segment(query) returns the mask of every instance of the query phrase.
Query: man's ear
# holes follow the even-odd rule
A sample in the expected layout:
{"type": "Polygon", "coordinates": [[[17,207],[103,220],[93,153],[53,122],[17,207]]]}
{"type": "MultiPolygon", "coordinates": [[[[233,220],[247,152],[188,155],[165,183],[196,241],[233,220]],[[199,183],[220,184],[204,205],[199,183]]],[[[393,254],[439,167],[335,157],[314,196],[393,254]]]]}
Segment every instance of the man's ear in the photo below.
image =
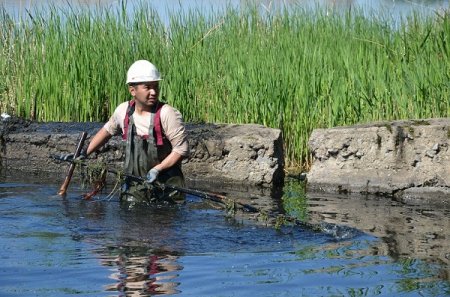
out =
{"type": "Polygon", "coordinates": [[[128,88],[131,95],[132,96],[134,97],[136,93],[136,91],[135,86],[129,85],[128,88]]]}

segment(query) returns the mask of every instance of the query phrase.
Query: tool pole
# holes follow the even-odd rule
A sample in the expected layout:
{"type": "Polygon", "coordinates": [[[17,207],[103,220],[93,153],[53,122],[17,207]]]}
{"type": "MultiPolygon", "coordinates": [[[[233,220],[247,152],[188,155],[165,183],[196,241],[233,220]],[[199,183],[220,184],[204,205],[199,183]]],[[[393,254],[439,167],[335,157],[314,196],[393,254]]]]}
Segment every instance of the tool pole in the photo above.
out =
{"type": "MultiPolygon", "coordinates": [[[[73,162],[70,165],[64,181],[59,190],[58,195],[63,196],[65,195],[68,187],[70,183],[76,164],[77,163],[73,162]]],[[[85,140],[86,140],[87,136],[87,132],[82,132],[79,142],[75,151],[73,159],[77,158],[80,154],[83,148],[85,140]]]]}

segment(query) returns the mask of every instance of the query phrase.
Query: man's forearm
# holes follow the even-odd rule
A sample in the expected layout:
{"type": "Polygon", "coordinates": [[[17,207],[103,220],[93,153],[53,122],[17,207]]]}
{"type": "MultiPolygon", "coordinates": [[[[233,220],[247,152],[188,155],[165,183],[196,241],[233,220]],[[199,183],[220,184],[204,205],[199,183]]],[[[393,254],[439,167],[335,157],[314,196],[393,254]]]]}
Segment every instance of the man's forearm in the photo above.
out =
{"type": "Polygon", "coordinates": [[[87,155],[92,154],[90,153],[94,152],[107,142],[112,136],[106,129],[103,128],[102,127],[92,139],[87,149],[87,155]]]}
{"type": "Polygon", "coordinates": [[[162,162],[154,167],[156,169],[161,172],[173,166],[182,160],[183,157],[179,154],[175,152],[172,151],[162,162]]]}

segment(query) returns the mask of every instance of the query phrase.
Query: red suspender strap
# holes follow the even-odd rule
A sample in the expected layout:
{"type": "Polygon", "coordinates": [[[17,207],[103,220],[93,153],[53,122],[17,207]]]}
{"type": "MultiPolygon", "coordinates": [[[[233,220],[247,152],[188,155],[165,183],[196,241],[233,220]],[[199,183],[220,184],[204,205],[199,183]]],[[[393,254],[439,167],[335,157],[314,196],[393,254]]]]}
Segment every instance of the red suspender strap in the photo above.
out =
{"type": "Polygon", "coordinates": [[[128,106],[125,116],[124,121],[124,125],[122,137],[123,140],[126,140],[127,138],[129,123],[129,117],[133,114],[135,106],[135,102],[134,100],[130,100],[128,106]]]}
{"type": "Polygon", "coordinates": [[[154,125],[156,136],[156,144],[157,146],[161,146],[163,145],[163,141],[161,123],[160,116],[162,107],[164,104],[165,103],[161,103],[159,104],[158,104],[154,120],[154,125]]]}
{"type": "MultiPolygon", "coordinates": [[[[154,119],[154,126],[156,137],[156,145],[158,146],[162,146],[163,144],[162,130],[160,117],[162,106],[166,103],[159,103],[157,107],[156,113],[154,119]]],[[[135,106],[135,101],[133,100],[132,99],[129,103],[125,116],[124,121],[124,126],[123,130],[122,139],[125,140],[127,139],[128,130],[129,126],[129,119],[132,114],[133,114],[135,106]]],[[[145,135],[144,138],[146,138],[145,135]]]]}

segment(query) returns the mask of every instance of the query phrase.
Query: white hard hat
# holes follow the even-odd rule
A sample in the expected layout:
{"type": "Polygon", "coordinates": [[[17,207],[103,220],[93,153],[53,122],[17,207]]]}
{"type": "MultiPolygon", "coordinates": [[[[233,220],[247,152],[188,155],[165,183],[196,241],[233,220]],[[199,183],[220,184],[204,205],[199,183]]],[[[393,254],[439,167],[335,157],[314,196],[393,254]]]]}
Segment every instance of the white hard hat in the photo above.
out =
{"type": "Polygon", "coordinates": [[[132,83],[147,82],[158,81],[162,80],[159,72],[153,64],[146,60],[138,60],[131,65],[127,73],[127,78],[126,83],[128,84],[132,83]]]}

